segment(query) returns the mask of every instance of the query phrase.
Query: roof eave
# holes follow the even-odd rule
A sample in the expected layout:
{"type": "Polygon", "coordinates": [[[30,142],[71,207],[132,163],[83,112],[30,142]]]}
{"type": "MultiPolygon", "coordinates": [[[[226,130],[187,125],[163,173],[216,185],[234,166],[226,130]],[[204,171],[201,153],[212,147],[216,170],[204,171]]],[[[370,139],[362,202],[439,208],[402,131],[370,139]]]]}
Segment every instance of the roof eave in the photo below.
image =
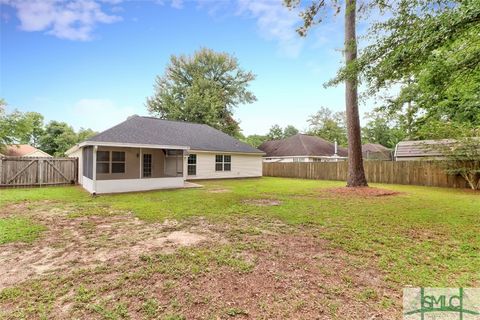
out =
{"type": "Polygon", "coordinates": [[[101,141],[88,141],[88,140],[78,144],[78,148],[80,148],[86,146],[98,146],[119,147],[123,147],[144,148],[167,149],[172,149],[189,150],[190,148],[189,146],[169,145],[146,144],[130,143],[107,142],[101,141]]]}

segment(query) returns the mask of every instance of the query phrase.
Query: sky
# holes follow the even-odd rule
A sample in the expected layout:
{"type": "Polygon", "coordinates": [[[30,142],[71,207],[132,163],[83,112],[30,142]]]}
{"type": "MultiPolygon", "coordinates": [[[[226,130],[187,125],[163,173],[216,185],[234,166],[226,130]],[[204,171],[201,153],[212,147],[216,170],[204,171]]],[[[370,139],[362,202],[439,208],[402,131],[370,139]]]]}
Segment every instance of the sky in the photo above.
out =
{"type": "MultiPolygon", "coordinates": [[[[107,0],[78,0],[72,1],[50,0],[33,1],[17,0],[0,0],[0,96],[8,102],[8,110],[33,111],[42,113],[47,121],[54,120],[65,121],[77,130],[81,127],[102,131],[124,120],[132,114],[149,115],[145,105],[146,98],[152,95],[155,76],[163,74],[171,55],[190,54],[203,47],[233,54],[243,69],[251,71],[257,75],[250,88],[258,100],[251,104],[238,106],[234,113],[245,135],[267,133],[272,124],[293,125],[302,131],[308,129],[307,118],[324,105],[338,112],[344,110],[344,86],[324,88],[323,84],[334,76],[342,61],[343,25],[342,16],[329,19],[313,29],[305,39],[300,37],[294,32],[300,21],[298,14],[283,7],[280,0],[167,0],[145,1],[107,0]]],[[[360,114],[372,110],[372,101],[360,105],[360,114]]]]}

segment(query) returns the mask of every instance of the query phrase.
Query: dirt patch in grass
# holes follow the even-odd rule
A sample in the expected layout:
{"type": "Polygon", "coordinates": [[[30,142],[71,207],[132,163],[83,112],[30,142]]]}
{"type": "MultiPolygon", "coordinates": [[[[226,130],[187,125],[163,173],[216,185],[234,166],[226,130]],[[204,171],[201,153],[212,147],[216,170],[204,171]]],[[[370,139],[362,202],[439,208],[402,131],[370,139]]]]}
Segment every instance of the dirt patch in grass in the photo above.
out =
{"type": "Polygon", "coordinates": [[[0,245],[0,289],[13,285],[26,279],[31,279],[43,274],[53,273],[97,266],[106,263],[120,263],[131,258],[137,258],[141,255],[151,251],[162,252],[172,252],[180,247],[191,246],[207,241],[218,239],[218,235],[214,234],[204,226],[198,227],[193,231],[172,220],[167,220],[163,223],[147,223],[128,213],[105,216],[82,216],[73,218],[69,217],[70,210],[61,210],[57,208],[31,211],[28,216],[21,206],[15,206],[15,212],[9,211],[21,217],[27,216],[47,228],[37,240],[30,244],[18,242],[0,245]]]}
{"type": "Polygon", "coordinates": [[[212,193],[228,193],[232,191],[229,189],[212,189],[207,192],[212,193]]]}
{"type": "Polygon", "coordinates": [[[250,205],[261,206],[276,206],[281,205],[281,201],[280,200],[270,199],[246,199],[248,200],[243,200],[242,203],[250,205]]]}
{"type": "MultiPolygon", "coordinates": [[[[46,318],[58,319],[77,318],[95,319],[107,314],[113,318],[152,319],[183,319],[272,319],[398,319],[401,315],[401,292],[394,291],[384,280],[384,274],[369,266],[369,262],[331,246],[329,242],[316,236],[317,231],[304,228],[276,227],[270,232],[232,232],[231,225],[215,225],[215,231],[223,235],[229,244],[225,246],[212,242],[203,242],[200,246],[184,248],[167,254],[156,252],[146,253],[140,257],[128,256],[115,267],[106,262],[107,268],[86,270],[79,276],[69,276],[66,270],[56,271],[55,278],[44,276],[34,284],[40,290],[1,301],[0,307],[5,307],[7,318],[17,310],[27,309],[32,298],[44,302],[43,295],[47,292],[55,297],[55,303],[47,308],[46,318]]],[[[171,239],[191,239],[192,236],[179,231],[171,234],[171,239]]],[[[237,224],[235,230],[252,228],[251,222],[245,221],[245,225],[237,224]]],[[[22,288],[26,291],[29,285],[26,281],[22,288]]],[[[14,290],[8,294],[16,295],[14,290]]]]}
{"type": "Polygon", "coordinates": [[[340,188],[335,188],[323,189],[322,192],[337,196],[341,196],[350,197],[350,196],[357,197],[366,197],[364,198],[373,197],[391,196],[398,195],[401,193],[391,190],[372,187],[338,187],[340,188]]]}

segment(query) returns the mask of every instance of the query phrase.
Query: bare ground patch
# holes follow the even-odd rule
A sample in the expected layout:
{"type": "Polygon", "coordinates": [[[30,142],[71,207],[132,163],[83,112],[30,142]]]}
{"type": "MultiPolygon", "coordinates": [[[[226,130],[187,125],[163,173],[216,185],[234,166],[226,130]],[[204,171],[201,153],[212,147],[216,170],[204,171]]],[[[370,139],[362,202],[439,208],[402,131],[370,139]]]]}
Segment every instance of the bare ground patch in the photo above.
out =
{"type": "Polygon", "coordinates": [[[270,199],[245,199],[247,200],[243,200],[242,203],[250,205],[261,206],[276,206],[281,205],[281,201],[280,200],[270,199]]]}
{"type": "MultiPolygon", "coordinates": [[[[63,319],[78,318],[101,319],[103,314],[119,315],[124,314],[133,319],[156,318],[164,319],[168,315],[177,315],[179,319],[227,319],[234,317],[241,319],[395,319],[400,317],[400,293],[394,291],[383,281],[383,274],[358,257],[350,255],[330,245],[328,241],[316,237],[317,229],[292,228],[280,223],[264,224],[255,220],[236,221],[235,225],[215,225],[214,230],[229,244],[226,249],[217,243],[204,241],[201,245],[165,254],[156,250],[144,251],[143,256],[128,255],[113,268],[94,270],[82,273],[81,278],[69,277],[56,283],[47,275],[40,277],[41,287],[55,291],[59,287],[66,286],[65,292],[60,292],[48,313],[49,318],[63,319]]],[[[188,243],[192,238],[192,234],[181,231],[174,231],[167,236],[172,240],[179,237],[188,243]]],[[[9,312],[29,302],[19,298],[3,304],[9,312]]],[[[68,271],[64,269],[55,272],[56,276],[63,277],[68,271]]],[[[160,247],[165,245],[162,239],[160,247]]],[[[35,297],[29,294],[28,299],[35,297]]]]}
{"type": "Polygon", "coordinates": [[[212,189],[207,191],[210,193],[229,193],[232,191],[229,189],[212,189]]]}
{"type": "Polygon", "coordinates": [[[25,205],[18,204],[2,210],[7,215],[28,216],[48,228],[37,240],[30,244],[24,243],[11,243],[0,246],[0,289],[13,285],[26,279],[31,279],[44,274],[53,273],[97,266],[103,263],[119,263],[130,258],[135,258],[149,251],[173,252],[178,247],[195,245],[204,241],[218,237],[206,228],[197,227],[195,231],[183,230],[181,225],[177,221],[167,220],[163,223],[147,223],[128,213],[115,215],[68,217],[70,211],[56,208],[29,211],[25,205]]]}

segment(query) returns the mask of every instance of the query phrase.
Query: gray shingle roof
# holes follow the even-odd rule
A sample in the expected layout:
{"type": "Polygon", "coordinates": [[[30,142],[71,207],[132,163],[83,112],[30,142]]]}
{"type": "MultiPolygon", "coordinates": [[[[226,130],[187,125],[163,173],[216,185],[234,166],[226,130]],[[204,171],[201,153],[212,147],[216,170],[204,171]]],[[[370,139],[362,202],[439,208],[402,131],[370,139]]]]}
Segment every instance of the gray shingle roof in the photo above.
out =
{"type": "MultiPolygon", "coordinates": [[[[335,151],[334,144],[318,137],[301,134],[297,134],[293,136],[285,139],[268,141],[259,146],[259,149],[266,152],[266,157],[295,156],[333,156],[335,151]]],[[[336,153],[340,156],[348,156],[348,150],[339,146],[336,153]]]]}
{"type": "Polygon", "coordinates": [[[248,153],[263,153],[261,151],[241,142],[222,132],[207,125],[187,122],[164,120],[152,117],[132,116],[125,121],[88,139],[85,143],[92,142],[126,143],[135,144],[167,145],[178,146],[186,146],[193,150],[235,152],[248,153]]]}
{"type": "Polygon", "coordinates": [[[402,141],[397,144],[395,152],[395,157],[434,157],[443,155],[439,146],[444,146],[455,142],[455,140],[449,139],[445,139],[441,140],[430,140],[408,141],[402,141]]]}

